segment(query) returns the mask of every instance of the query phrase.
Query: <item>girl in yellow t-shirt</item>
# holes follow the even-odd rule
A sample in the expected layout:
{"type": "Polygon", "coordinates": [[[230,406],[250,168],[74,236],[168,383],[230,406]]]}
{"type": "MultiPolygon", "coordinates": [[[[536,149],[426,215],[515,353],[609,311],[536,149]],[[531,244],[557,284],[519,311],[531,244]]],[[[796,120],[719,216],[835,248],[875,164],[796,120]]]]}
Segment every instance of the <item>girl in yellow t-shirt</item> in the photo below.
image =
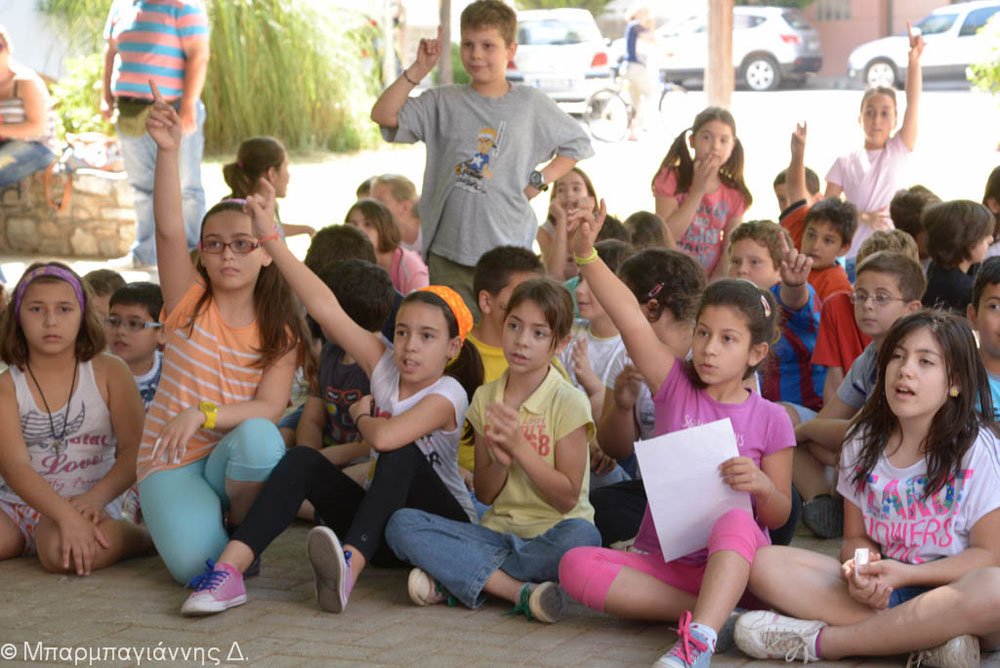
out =
{"type": "Polygon", "coordinates": [[[398,557],[416,566],[409,575],[408,593],[417,606],[444,602],[450,595],[471,609],[480,606],[488,593],[515,602],[515,611],[548,624],[558,620],[566,608],[566,596],[557,583],[559,558],[572,547],[600,545],[600,536],[593,523],[593,510],[588,501],[589,477],[588,443],[595,433],[587,397],[551,366],[551,359],[567,343],[573,319],[572,300],[566,288],[550,279],[540,278],[522,282],[511,295],[504,324],[502,345],[509,368],[500,378],[477,389],[466,417],[475,431],[475,489],[482,502],[492,504],[479,525],[458,522],[416,509],[401,509],[392,516],[386,529],[386,540],[398,557]]]}

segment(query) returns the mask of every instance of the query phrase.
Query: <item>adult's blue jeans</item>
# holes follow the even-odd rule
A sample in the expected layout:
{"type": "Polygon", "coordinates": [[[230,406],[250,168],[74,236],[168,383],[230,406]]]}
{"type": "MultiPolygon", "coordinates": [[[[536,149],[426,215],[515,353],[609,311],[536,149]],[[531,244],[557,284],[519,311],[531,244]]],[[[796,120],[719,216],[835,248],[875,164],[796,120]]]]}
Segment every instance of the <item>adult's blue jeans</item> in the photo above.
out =
{"type": "Polygon", "coordinates": [[[42,142],[35,141],[7,140],[0,143],[0,188],[15,184],[34,173],[45,169],[56,157],[52,150],[42,142]]]}
{"type": "Polygon", "coordinates": [[[462,604],[470,608],[477,608],[486,600],[482,591],[486,581],[499,569],[516,580],[535,583],[558,580],[558,564],[564,553],[573,547],[601,545],[600,535],[593,523],[580,519],[563,520],[540,535],[530,539],[524,539],[510,533],[501,533],[482,526],[447,519],[424,511],[409,508],[395,511],[386,528],[386,541],[399,558],[426,571],[462,604]]]}
{"type": "MultiPolygon", "coordinates": [[[[134,205],[137,217],[136,240],[131,250],[135,263],[156,265],[155,226],[153,211],[153,188],[156,162],[157,146],[149,135],[127,136],[119,130],[118,134],[124,165],[133,193],[134,205]]],[[[198,244],[201,222],[206,210],[205,196],[201,180],[201,164],[204,147],[205,106],[199,101],[197,109],[197,122],[195,132],[183,138],[180,150],[180,177],[182,192],[182,207],[188,247],[193,248],[198,244]]]]}

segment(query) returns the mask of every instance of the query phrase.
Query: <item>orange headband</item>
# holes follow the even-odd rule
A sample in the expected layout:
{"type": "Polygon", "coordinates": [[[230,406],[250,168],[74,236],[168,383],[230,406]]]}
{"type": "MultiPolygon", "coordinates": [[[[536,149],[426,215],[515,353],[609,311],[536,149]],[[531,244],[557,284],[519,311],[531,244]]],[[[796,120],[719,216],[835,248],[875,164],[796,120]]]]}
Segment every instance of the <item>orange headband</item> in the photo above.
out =
{"type": "Polygon", "coordinates": [[[464,342],[473,325],[473,316],[462,298],[456,291],[449,287],[441,285],[430,285],[419,289],[419,291],[431,292],[443,300],[447,305],[453,314],[456,320],[458,328],[458,335],[461,341],[464,342]]]}

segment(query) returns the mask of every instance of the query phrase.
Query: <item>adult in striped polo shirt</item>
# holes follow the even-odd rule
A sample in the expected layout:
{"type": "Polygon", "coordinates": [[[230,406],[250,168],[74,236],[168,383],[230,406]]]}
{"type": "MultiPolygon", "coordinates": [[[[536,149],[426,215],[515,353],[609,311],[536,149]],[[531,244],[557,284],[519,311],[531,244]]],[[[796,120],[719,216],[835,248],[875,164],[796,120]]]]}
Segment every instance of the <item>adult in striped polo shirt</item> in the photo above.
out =
{"type": "Polygon", "coordinates": [[[200,99],[206,76],[209,53],[209,28],[204,3],[200,0],[114,0],[105,27],[105,48],[102,111],[108,119],[117,108],[116,128],[120,139],[125,168],[132,187],[137,218],[136,241],[132,248],[132,263],[137,266],[156,266],[155,235],[152,195],[157,146],[145,132],[145,118],[154,100],[149,81],[155,81],[165,99],[178,110],[184,137],[180,154],[180,171],[183,196],[183,214],[189,248],[194,248],[198,243],[201,220],[205,212],[205,197],[200,172],[204,143],[203,130],[205,111],[200,99]]]}

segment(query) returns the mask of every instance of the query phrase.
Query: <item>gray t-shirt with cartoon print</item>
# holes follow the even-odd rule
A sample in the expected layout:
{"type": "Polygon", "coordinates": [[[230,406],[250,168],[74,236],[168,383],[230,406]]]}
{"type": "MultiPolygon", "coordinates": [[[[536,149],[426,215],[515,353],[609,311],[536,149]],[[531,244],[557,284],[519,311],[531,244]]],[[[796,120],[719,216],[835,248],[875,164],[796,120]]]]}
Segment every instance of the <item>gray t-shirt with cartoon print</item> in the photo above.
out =
{"type": "Polygon", "coordinates": [[[419,208],[425,256],[433,253],[465,266],[474,266],[483,253],[502,244],[531,248],[537,228],[536,218],[524,192],[531,171],[558,154],[578,161],[594,154],[586,131],[547,96],[534,88],[514,84],[506,95],[498,98],[482,97],[468,85],[436,87],[408,100],[398,112],[398,129],[381,128],[386,141],[405,143],[424,141],[428,149],[419,208]]]}

